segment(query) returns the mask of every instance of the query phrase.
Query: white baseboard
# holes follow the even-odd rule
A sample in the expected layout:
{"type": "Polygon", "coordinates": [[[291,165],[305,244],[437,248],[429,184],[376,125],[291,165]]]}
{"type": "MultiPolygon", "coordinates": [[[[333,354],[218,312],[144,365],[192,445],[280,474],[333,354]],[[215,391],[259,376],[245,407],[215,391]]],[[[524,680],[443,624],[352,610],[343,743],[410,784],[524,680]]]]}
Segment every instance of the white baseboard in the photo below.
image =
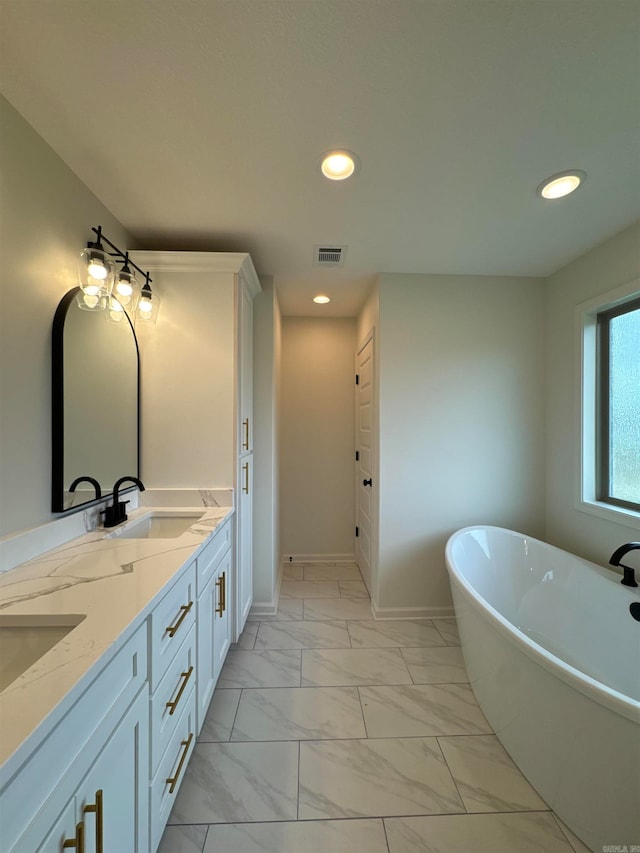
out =
{"type": "Polygon", "coordinates": [[[254,602],[251,608],[249,615],[250,617],[263,616],[272,616],[276,614],[277,610],[277,598],[275,602],[254,602]]]}
{"type": "Polygon", "coordinates": [[[447,618],[451,618],[455,616],[454,607],[448,607],[378,607],[372,601],[372,612],[375,620],[395,619],[397,620],[420,619],[447,618]]]}
{"type": "Polygon", "coordinates": [[[279,568],[276,583],[276,588],[274,592],[274,597],[273,601],[254,602],[249,615],[250,617],[271,616],[275,615],[277,612],[283,573],[283,565],[281,564],[279,568]]]}
{"type": "Polygon", "coordinates": [[[282,558],[282,563],[286,565],[290,564],[311,563],[333,564],[338,563],[355,563],[355,553],[317,554],[300,554],[286,553],[282,558]]]}

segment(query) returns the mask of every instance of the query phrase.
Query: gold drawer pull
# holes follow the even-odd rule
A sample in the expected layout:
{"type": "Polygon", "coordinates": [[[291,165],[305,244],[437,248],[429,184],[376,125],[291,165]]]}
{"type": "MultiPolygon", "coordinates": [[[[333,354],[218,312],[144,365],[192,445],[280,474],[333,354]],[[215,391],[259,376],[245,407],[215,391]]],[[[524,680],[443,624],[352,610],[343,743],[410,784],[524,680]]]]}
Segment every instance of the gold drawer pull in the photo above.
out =
{"type": "Polygon", "coordinates": [[[175,625],[166,628],[166,633],[168,633],[169,637],[173,637],[178,630],[180,626],[190,611],[193,605],[193,601],[190,601],[188,605],[183,605],[180,607],[181,613],[175,625]]]}
{"type": "MultiPolygon", "coordinates": [[[[192,674],[194,669],[193,665],[191,665],[187,672],[182,672],[180,676],[184,679],[176,696],[175,700],[166,703],[166,707],[170,708],[169,714],[173,715],[176,708],[180,700],[186,686],[192,674]]],[[[101,851],[97,852],[101,853],[101,851]]]]}
{"type": "Polygon", "coordinates": [[[216,614],[218,614],[221,618],[226,610],[226,572],[223,572],[221,576],[215,582],[218,589],[218,604],[215,609],[216,614]]]}
{"type": "Polygon", "coordinates": [[[249,450],[249,418],[247,418],[243,421],[244,433],[244,437],[242,446],[244,450],[249,450]]]}
{"type": "Polygon", "coordinates": [[[245,480],[243,490],[245,494],[249,494],[249,463],[245,463],[242,467],[245,476],[245,480]]]}
{"type": "Polygon", "coordinates": [[[224,582],[223,577],[219,577],[216,581],[215,584],[218,589],[218,604],[215,609],[215,613],[222,617],[224,610],[224,595],[223,588],[224,582]]]}
{"type": "Polygon", "coordinates": [[[95,795],[95,803],[90,805],[85,805],[83,809],[83,814],[92,813],[96,813],[95,848],[97,853],[103,853],[103,792],[100,788],[95,795]]]}
{"type": "Polygon", "coordinates": [[[65,839],[62,845],[63,849],[72,848],[76,849],[78,853],[84,853],[84,824],[81,820],[76,826],[76,834],[74,839],[65,839]]]}
{"type": "Polygon", "coordinates": [[[185,760],[193,737],[193,733],[190,733],[186,741],[181,741],[181,746],[184,747],[175,775],[166,779],[166,783],[170,785],[169,791],[170,795],[174,790],[177,783],[185,760]]]}

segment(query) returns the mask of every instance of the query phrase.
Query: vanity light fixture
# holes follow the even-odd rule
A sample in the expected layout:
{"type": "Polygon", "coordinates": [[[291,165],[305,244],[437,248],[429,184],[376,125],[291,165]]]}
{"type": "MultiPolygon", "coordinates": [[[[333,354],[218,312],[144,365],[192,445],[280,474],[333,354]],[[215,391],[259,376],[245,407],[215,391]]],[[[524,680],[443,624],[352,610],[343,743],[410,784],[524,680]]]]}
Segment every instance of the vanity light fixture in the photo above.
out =
{"type": "Polygon", "coordinates": [[[121,306],[134,308],[139,292],[139,286],[134,272],[130,268],[129,253],[125,251],[124,263],[119,273],[117,274],[114,287],[114,294],[121,306]]]}
{"type": "Polygon", "coordinates": [[[314,303],[321,304],[326,304],[330,302],[331,301],[329,297],[328,296],[323,294],[319,294],[313,298],[314,303]]]}
{"type": "Polygon", "coordinates": [[[149,323],[155,324],[157,321],[160,299],[157,293],[153,293],[150,284],[149,273],[145,273],[145,283],[142,287],[136,313],[137,318],[149,323]]]}
{"type": "Polygon", "coordinates": [[[567,171],[555,174],[545,179],[537,188],[536,193],[541,197],[548,200],[553,200],[561,198],[573,192],[583,183],[587,176],[585,171],[580,170],[567,170],[567,171]]]}
{"type": "Polygon", "coordinates": [[[335,181],[345,180],[355,173],[358,167],[359,163],[357,156],[352,152],[345,149],[337,149],[324,153],[321,164],[321,172],[329,179],[335,181]]]}
{"type": "Polygon", "coordinates": [[[103,310],[112,289],[115,264],[112,258],[105,250],[102,241],[101,226],[94,230],[97,240],[88,242],[86,247],[81,253],[78,265],[78,275],[80,290],[78,301],[79,307],[85,310],[103,310]]]}
{"type": "Polygon", "coordinates": [[[157,293],[152,294],[149,273],[145,272],[130,259],[128,251],[123,251],[103,235],[101,226],[91,229],[96,236],[95,240],[89,242],[81,254],[78,266],[78,273],[80,289],[76,297],[76,302],[82,310],[97,311],[108,309],[108,319],[118,322],[124,318],[127,311],[133,320],[135,316],[153,323],[157,320],[160,299],[157,293]],[[141,291],[136,271],[145,278],[145,283],[141,291]],[[116,265],[122,266],[116,276],[116,265]],[[105,250],[103,243],[109,247],[109,251],[105,250]]]}

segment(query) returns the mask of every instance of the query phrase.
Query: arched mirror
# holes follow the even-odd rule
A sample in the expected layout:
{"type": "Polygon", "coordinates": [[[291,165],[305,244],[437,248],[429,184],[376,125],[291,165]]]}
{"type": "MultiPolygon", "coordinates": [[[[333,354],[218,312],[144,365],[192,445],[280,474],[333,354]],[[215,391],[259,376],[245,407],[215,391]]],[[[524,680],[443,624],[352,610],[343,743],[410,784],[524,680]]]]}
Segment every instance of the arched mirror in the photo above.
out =
{"type": "Polygon", "coordinates": [[[52,343],[52,512],[66,512],[96,501],[95,488],[89,482],[81,482],[72,493],[69,488],[77,478],[91,477],[101,485],[102,497],[110,493],[116,480],[123,475],[139,475],[139,352],[134,329],[126,313],[116,323],[109,310],[93,311],[82,310],[75,299],[80,288],[74,288],[63,297],[54,315],[52,343]]]}

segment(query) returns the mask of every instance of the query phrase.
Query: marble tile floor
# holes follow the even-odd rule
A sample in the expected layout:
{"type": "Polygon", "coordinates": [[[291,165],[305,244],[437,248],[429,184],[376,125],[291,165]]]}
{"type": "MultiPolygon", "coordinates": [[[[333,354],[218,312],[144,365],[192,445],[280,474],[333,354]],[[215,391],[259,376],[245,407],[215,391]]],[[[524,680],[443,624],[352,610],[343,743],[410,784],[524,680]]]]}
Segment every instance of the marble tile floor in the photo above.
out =
{"type": "Polygon", "coordinates": [[[214,697],[160,845],[159,853],[589,853],[549,809],[511,761],[485,719],[468,684],[454,619],[373,621],[362,578],[355,564],[286,566],[277,615],[248,621],[241,638],[229,651],[214,697]]]}

